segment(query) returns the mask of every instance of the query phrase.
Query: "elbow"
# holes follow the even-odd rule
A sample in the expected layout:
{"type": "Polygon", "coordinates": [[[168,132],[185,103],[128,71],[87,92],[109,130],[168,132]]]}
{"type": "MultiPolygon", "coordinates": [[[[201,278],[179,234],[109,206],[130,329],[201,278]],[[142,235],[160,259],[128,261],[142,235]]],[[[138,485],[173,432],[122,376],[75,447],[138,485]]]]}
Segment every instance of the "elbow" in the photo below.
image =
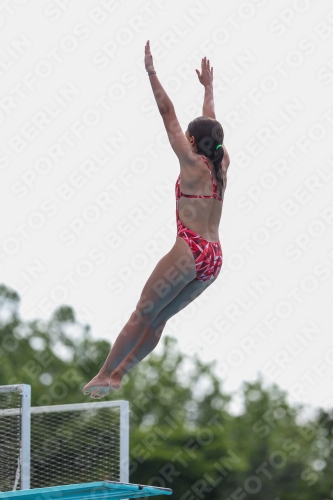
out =
{"type": "Polygon", "coordinates": [[[168,106],[170,107],[160,107],[159,110],[160,114],[163,115],[170,113],[172,111],[174,111],[174,107],[172,106],[168,106]]]}

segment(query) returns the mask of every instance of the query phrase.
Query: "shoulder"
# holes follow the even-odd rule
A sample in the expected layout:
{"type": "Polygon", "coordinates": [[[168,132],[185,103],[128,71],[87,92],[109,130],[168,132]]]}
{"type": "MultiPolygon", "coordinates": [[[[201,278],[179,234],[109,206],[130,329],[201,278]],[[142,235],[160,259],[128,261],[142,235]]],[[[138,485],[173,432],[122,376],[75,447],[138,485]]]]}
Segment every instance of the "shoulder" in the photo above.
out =
{"type": "Polygon", "coordinates": [[[179,161],[180,166],[180,170],[182,177],[190,181],[191,180],[196,181],[201,176],[202,170],[202,166],[206,166],[201,155],[193,153],[185,160],[179,161]]]}

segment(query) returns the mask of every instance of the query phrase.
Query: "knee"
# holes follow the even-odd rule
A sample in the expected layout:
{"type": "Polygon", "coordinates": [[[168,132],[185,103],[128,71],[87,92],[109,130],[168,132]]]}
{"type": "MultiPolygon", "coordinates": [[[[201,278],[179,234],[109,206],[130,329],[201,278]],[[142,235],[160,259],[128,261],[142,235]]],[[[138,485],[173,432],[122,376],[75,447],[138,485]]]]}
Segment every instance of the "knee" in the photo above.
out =
{"type": "Polygon", "coordinates": [[[167,320],[165,320],[163,321],[158,318],[158,315],[157,317],[153,319],[149,325],[150,328],[156,330],[156,331],[163,330],[167,322],[167,320]]]}
{"type": "Polygon", "coordinates": [[[141,327],[145,327],[152,323],[156,315],[153,311],[143,307],[141,307],[140,303],[138,303],[135,310],[133,312],[130,319],[132,325],[140,325],[141,327]]]}
{"type": "Polygon", "coordinates": [[[157,322],[152,321],[149,325],[148,328],[150,337],[154,340],[156,346],[159,341],[167,321],[162,322],[160,321],[155,321],[157,322]]]}
{"type": "Polygon", "coordinates": [[[138,321],[139,321],[141,325],[144,324],[148,325],[149,324],[156,318],[157,314],[156,310],[156,306],[153,301],[149,300],[145,300],[141,297],[137,304],[136,303],[136,308],[133,314],[134,318],[136,317],[138,321]]]}

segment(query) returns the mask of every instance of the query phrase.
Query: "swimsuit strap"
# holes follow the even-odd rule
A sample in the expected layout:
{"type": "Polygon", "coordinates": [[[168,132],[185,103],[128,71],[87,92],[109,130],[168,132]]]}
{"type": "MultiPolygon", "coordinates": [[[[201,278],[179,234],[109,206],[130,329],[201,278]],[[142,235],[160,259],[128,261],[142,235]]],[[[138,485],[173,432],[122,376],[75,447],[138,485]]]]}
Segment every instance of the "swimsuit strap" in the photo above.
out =
{"type": "Polygon", "coordinates": [[[211,170],[210,166],[207,161],[205,157],[206,156],[200,155],[206,164],[209,170],[212,181],[213,187],[213,195],[217,195],[216,191],[217,187],[217,184],[214,183],[214,181],[211,170]]]}
{"type": "Polygon", "coordinates": [[[176,185],[176,198],[178,199],[182,196],[189,198],[204,198],[217,199],[220,201],[224,201],[218,196],[217,191],[218,184],[214,182],[214,180],[212,174],[211,169],[207,161],[203,155],[200,155],[205,162],[209,170],[212,182],[213,191],[213,195],[212,196],[208,195],[188,195],[181,192],[180,187],[180,174],[179,174],[176,185]]]}

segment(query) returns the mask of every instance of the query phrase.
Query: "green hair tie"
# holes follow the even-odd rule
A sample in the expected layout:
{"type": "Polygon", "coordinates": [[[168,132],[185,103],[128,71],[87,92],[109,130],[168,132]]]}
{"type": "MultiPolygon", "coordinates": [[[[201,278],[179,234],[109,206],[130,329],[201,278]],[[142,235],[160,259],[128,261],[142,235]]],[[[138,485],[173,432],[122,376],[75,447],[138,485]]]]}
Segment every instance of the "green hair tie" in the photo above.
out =
{"type": "Polygon", "coordinates": [[[218,144],[220,145],[217,145],[216,149],[220,148],[221,146],[222,148],[222,144],[218,144]]]}

